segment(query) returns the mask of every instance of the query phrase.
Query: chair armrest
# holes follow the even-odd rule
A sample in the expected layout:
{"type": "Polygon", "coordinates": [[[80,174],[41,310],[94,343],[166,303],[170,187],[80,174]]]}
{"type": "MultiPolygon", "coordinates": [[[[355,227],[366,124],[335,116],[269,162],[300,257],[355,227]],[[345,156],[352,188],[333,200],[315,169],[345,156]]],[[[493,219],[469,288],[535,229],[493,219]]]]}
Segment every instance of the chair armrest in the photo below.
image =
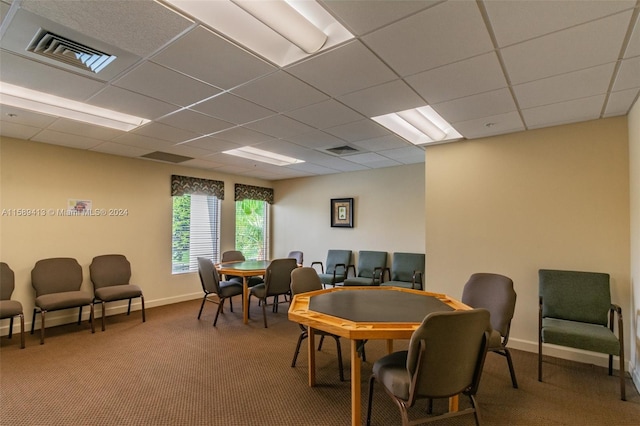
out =
{"type": "Polygon", "coordinates": [[[324,269],[323,264],[321,261],[316,261],[311,263],[311,267],[314,267],[314,265],[320,265],[321,269],[321,273],[324,273],[324,269]]]}
{"type": "Polygon", "coordinates": [[[386,273],[388,278],[387,281],[390,281],[391,279],[390,272],[390,268],[386,267],[382,269],[381,279],[380,281],[382,284],[385,280],[384,281],[385,273],[386,273]]]}
{"type": "Polygon", "coordinates": [[[412,281],[412,289],[416,287],[415,286],[416,284],[420,284],[420,289],[423,289],[422,280],[422,272],[420,271],[415,271],[413,272],[412,281]]]}
{"type": "Polygon", "coordinates": [[[336,264],[333,271],[334,278],[337,272],[338,268],[342,267],[344,272],[345,271],[348,275],[348,271],[347,266],[348,265],[340,263],[342,264],[336,264]]]}
{"type": "Polygon", "coordinates": [[[622,338],[623,326],[623,319],[622,310],[620,306],[616,304],[611,304],[609,312],[609,327],[612,332],[614,331],[614,312],[617,313],[618,323],[618,328],[619,340],[623,339],[622,338]]]}
{"type": "Polygon", "coordinates": [[[379,285],[382,281],[383,275],[386,268],[376,267],[375,266],[373,273],[373,285],[379,285]]]}

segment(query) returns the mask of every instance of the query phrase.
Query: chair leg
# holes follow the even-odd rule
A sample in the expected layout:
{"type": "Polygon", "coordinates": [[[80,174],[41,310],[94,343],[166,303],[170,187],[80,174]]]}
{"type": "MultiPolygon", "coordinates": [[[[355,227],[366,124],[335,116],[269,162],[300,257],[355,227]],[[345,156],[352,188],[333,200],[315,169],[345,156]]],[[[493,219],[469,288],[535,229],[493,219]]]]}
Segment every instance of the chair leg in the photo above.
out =
{"type": "Polygon", "coordinates": [[[325,335],[322,335],[319,342],[317,351],[321,351],[321,350],[324,340],[325,335]]]}
{"type": "Polygon", "coordinates": [[[95,312],[94,303],[91,303],[90,306],[90,320],[89,318],[91,328],[91,332],[92,334],[95,333],[94,320],[95,316],[95,312]]]}
{"type": "Polygon", "coordinates": [[[105,302],[103,301],[101,301],[101,305],[102,309],[101,314],[102,331],[105,331],[105,314],[106,316],[105,307],[105,302]]]}
{"type": "Polygon", "coordinates": [[[81,325],[82,311],[83,307],[81,305],[79,308],[78,325],[81,325]]]}
{"type": "Polygon", "coordinates": [[[140,297],[141,301],[142,319],[143,322],[146,322],[145,309],[144,301],[144,297],[141,295],[140,297]]]}
{"type": "Polygon", "coordinates": [[[368,406],[367,410],[366,425],[370,426],[371,422],[372,405],[373,395],[374,382],[375,380],[374,376],[371,376],[369,382],[368,406]]]}
{"type": "Polygon", "coordinates": [[[510,352],[507,348],[504,348],[505,357],[506,357],[512,381],[513,388],[518,388],[518,386],[514,368],[512,358],[510,352]]]}
{"type": "Polygon", "coordinates": [[[344,375],[342,357],[341,344],[339,338],[339,336],[334,336],[335,342],[336,340],[337,355],[338,359],[339,373],[340,381],[344,381],[344,375]]]}
{"type": "Polygon", "coordinates": [[[218,318],[220,313],[223,309],[225,298],[220,298],[219,305],[218,303],[218,308],[216,314],[213,324],[214,328],[216,326],[218,318]]]}
{"type": "Polygon", "coordinates": [[[233,312],[233,299],[231,296],[229,299],[230,308],[230,312],[233,312]]]}
{"type": "Polygon", "coordinates": [[[45,315],[46,311],[44,310],[42,310],[40,311],[41,315],[41,321],[40,338],[41,336],[40,343],[41,345],[44,344],[45,326],[45,315]]]}
{"type": "Polygon", "coordinates": [[[31,329],[30,334],[34,334],[34,330],[36,317],[36,309],[38,308],[34,308],[33,313],[31,329]]]}
{"type": "Polygon", "coordinates": [[[308,337],[308,335],[307,331],[302,331],[299,336],[298,340],[294,354],[291,366],[292,368],[295,367],[297,359],[300,349],[302,343],[304,339],[308,337]]]}
{"type": "Polygon", "coordinates": [[[19,316],[20,318],[21,339],[21,349],[24,349],[25,347],[24,325],[24,314],[22,313],[21,312],[19,316]]]}
{"type": "Polygon", "coordinates": [[[480,415],[479,408],[475,399],[473,395],[469,395],[470,401],[474,411],[473,410],[475,421],[476,421],[476,425],[479,426],[481,425],[481,420],[480,415]]]}
{"type": "Polygon", "coordinates": [[[205,294],[202,301],[197,319],[199,319],[201,318],[201,314],[203,310],[203,308],[207,299],[207,294],[205,294]]]}
{"type": "Polygon", "coordinates": [[[264,328],[269,328],[267,327],[266,308],[266,303],[267,305],[266,296],[263,300],[262,298],[262,308],[263,314],[264,328]]]}
{"type": "Polygon", "coordinates": [[[127,315],[130,315],[132,301],[131,297],[128,301],[128,306],[127,315]]]}
{"type": "MultiPolygon", "coordinates": [[[[620,364],[619,367],[620,382],[621,400],[626,401],[625,377],[624,356],[624,348],[622,344],[621,345],[621,349],[619,359],[620,364]]],[[[622,342],[622,337],[621,340],[622,342]]]]}
{"type": "Polygon", "coordinates": [[[12,333],[13,327],[14,317],[10,317],[10,321],[9,328],[8,338],[11,339],[12,337],[12,333]]]}
{"type": "MultiPolygon", "coordinates": [[[[542,382],[542,344],[540,339],[538,347],[538,381],[541,382],[542,382]]],[[[538,338],[541,339],[541,337],[538,338]]]]}

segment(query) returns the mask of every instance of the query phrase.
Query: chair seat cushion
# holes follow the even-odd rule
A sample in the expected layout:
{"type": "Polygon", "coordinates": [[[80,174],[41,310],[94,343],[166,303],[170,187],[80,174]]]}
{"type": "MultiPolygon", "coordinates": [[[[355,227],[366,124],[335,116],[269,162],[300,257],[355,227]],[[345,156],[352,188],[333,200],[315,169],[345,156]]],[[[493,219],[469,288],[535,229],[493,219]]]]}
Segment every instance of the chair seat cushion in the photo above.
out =
{"type": "Polygon", "coordinates": [[[0,318],[4,319],[13,317],[23,313],[23,309],[21,303],[17,301],[13,300],[0,300],[0,318]]]}
{"type": "MultiPolygon", "coordinates": [[[[247,281],[247,285],[248,287],[252,287],[256,285],[264,283],[264,281],[262,277],[258,276],[251,276],[253,277],[248,277],[247,281]]],[[[243,277],[239,276],[227,276],[228,281],[231,281],[239,283],[242,285],[243,281],[243,277]]]]}
{"type": "Polygon", "coordinates": [[[254,286],[250,288],[250,294],[260,299],[264,299],[266,296],[266,285],[263,283],[254,286]]]}
{"type": "Polygon", "coordinates": [[[608,328],[601,325],[549,318],[544,318],[542,326],[542,338],[543,342],[613,355],[619,355],[620,351],[620,344],[617,338],[608,328]]]}
{"type": "Polygon", "coordinates": [[[374,363],[372,371],[377,380],[386,388],[392,392],[397,397],[403,400],[408,400],[411,381],[411,378],[406,367],[408,351],[398,351],[385,356],[379,359],[374,363]]]}
{"type": "Polygon", "coordinates": [[[340,274],[336,273],[334,282],[334,275],[332,274],[318,274],[318,275],[320,279],[323,284],[330,284],[340,283],[344,281],[346,277],[345,274],[340,274]]]}
{"type": "Polygon", "coordinates": [[[220,296],[225,298],[234,296],[242,294],[243,292],[242,284],[235,281],[221,281],[220,284],[220,296]]]}
{"type": "Polygon", "coordinates": [[[142,295],[142,291],[140,287],[135,285],[127,284],[122,285],[118,285],[103,287],[99,288],[95,290],[95,299],[106,302],[118,300],[128,299],[140,297],[142,295]]]}
{"type": "Polygon", "coordinates": [[[344,286],[369,286],[374,285],[374,281],[372,278],[362,277],[350,277],[352,278],[345,279],[344,282],[344,286]]]}
{"type": "Polygon", "coordinates": [[[49,311],[83,306],[92,304],[92,297],[90,293],[83,291],[69,291],[67,292],[63,292],[47,294],[39,296],[35,299],[35,306],[42,310],[49,311]]]}

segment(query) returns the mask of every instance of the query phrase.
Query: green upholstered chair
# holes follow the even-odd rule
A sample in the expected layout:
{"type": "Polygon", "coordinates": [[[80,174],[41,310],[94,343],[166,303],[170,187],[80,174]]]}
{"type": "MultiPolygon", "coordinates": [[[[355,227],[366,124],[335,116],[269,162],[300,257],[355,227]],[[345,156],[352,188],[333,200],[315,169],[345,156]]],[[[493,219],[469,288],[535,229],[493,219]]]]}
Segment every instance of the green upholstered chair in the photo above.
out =
{"type": "Polygon", "coordinates": [[[490,312],[490,319],[492,328],[489,341],[488,350],[506,357],[512,381],[513,388],[518,388],[516,376],[510,351],[507,347],[511,322],[514,314],[517,294],[514,289],[513,281],[505,276],[493,273],[473,273],[463,288],[462,302],[473,308],[484,308],[490,312]]]}
{"type": "Polygon", "coordinates": [[[334,286],[340,283],[343,283],[348,274],[348,269],[351,263],[352,250],[328,250],[326,265],[319,261],[312,262],[311,267],[318,265],[320,266],[320,272],[318,273],[324,288],[328,285],[334,286]]]}
{"type": "Polygon", "coordinates": [[[423,289],[423,276],[425,265],[425,255],[420,253],[404,253],[398,252],[393,254],[392,265],[390,273],[390,280],[384,281],[379,285],[386,286],[393,286],[414,289],[423,289]]]}
{"type": "Polygon", "coordinates": [[[130,283],[131,273],[131,267],[130,263],[124,255],[118,254],[108,254],[94,257],[90,266],[90,277],[94,287],[94,303],[100,302],[102,307],[102,331],[105,331],[105,319],[106,313],[105,306],[107,302],[123,300],[128,300],[127,315],[130,315],[132,298],[140,298],[141,306],[142,322],[146,321],[145,314],[143,290],[138,286],[130,283]]]}
{"type": "Polygon", "coordinates": [[[13,271],[5,262],[0,262],[0,319],[10,319],[8,338],[12,338],[13,330],[13,322],[15,317],[19,317],[20,321],[21,339],[21,348],[25,348],[24,325],[24,317],[22,304],[19,301],[11,300],[11,296],[15,287],[15,276],[13,271]]]}
{"type": "Polygon", "coordinates": [[[264,327],[267,328],[266,305],[266,298],[274,296],[273,311],[277,313],[278,306],[277,296],[291,294],[291,272],[298,267],[295,259],[291,258],[273,259],[266,269],[265,274],[264,283],[259,284],[250,288],[249,301],[250,306],[251,295],[258,298],[262,307],[264,323],[264,327]]]}
{"type": "Polygon", "coordinates": [[[622,310],[619,306],[611,303],[609,275],[605,273],[586,272],[540,269],[539,274],[539,340],[538,363],[538,380],[542,382],[542,351],[543,343],[547,343],[607,354],[609,355],[609,375],[612,375],[613,356],[619,356],[620,365],[619,370],[621,399],[626,401],[622,310]],[[618,335],[614,335],[614,313],[617,313],[617,327],[618,335]]]}
{"type": "Polygon", "coordinates": [[[442,418],[474,413],[476,424],[480,425],[480,413],[475,397],[479,385],[487,349],[490,328],[489,313],[486,309],[475,309],[446,312],[437,312],[427,315],[411,338],[408,351],[400,351],[384,356],[375,362],[369,384],[369,398],[366,424],[370,426],[374,385],[375,381],[379,383],[400,409],[403,425],[416,425],[442,418]],[[462,393],[470,398],[471,408],[452,413],[409,420],[408,409],[420,399],[448,398],[462,393]]]}
{"type": "Polygon", "coordinates": [[[354,273],[355,276],[344,279],[344,286],[376,286],[380,284],[383,272],[385,270],[387,262],[387,252],[375,251],[360,251],[358,255],[358,260],[357,273],[354,273]]]}
{"type": "Polygon", "coordinates": [[[225,300],[229,299],[231,313],[233,311],[232,296],[243,295],[243,289],[242,284],[236,281],[220,281],[220,277],[211,259],[203,257],[198,257],[198,271],[204,295],[198,315],[198,319],[200,319],[205,302],[209,302],[218,303],[218,308],[214,319],[213,326],[216,326],[219,315],[223,310],[225,300]]]}
{"type": "Polygon", "coordinates": [[[80,290],[83,280],[82,268],[75,258],[50,258],[37,261],[31,272],[32,285],[36,292],[36,296],[31,329],[31,334],[34,334],[35,320],[37,312],[41,313],[40,343],[44,345],[45,327],[45,313],[52,311],[79,307],[78,326],[81,322],[83,306],[90,305],[90,320],[91,332],[95,333],[93,320],[94,316],[94,305],[92,295],[88,292],[80,290]]]}
{"type": "MultiPolygon", "coordinates": [[[[310,267],[299,267],[291,272],[291,292],[292,296],[302,293],[319,290],[323,288],[322,284],[315,269],[310,267]]],[[[336,342],[340,381],[344,381],[344,375],[340,340],[340,336],[320,330],[316,330],[315,333],[323,338],[326,336],[332,337],[336,342]]],[[[308,330],[306,326],[299,324],[301,330],[292,361],[291,367],[295,367],[301,345],[304,339],[308,338],[308,330]]]]}

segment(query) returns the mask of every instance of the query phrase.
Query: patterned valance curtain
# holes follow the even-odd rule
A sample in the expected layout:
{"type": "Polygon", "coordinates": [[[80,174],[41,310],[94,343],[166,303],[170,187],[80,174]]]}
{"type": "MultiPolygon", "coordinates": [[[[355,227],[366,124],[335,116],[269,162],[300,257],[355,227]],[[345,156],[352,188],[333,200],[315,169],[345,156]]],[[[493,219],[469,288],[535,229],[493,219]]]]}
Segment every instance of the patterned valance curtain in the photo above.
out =
{"type": "Polygon", "coordinates": [[[215,180],[204,179],[177,175],[172,175],[171,182],[171,196],[181,196],[187,194],[214,196],[220,200],[224,200],[224,182],[215,180]]]}
{"type": "Polygon", "coordinates": [[[273,204],[274,200],[273,188],[259,187],[255,186],[239,184],[235,184],[235,201],[239,201],[247,199],[265,201],[270,204],[273,204]]]}

